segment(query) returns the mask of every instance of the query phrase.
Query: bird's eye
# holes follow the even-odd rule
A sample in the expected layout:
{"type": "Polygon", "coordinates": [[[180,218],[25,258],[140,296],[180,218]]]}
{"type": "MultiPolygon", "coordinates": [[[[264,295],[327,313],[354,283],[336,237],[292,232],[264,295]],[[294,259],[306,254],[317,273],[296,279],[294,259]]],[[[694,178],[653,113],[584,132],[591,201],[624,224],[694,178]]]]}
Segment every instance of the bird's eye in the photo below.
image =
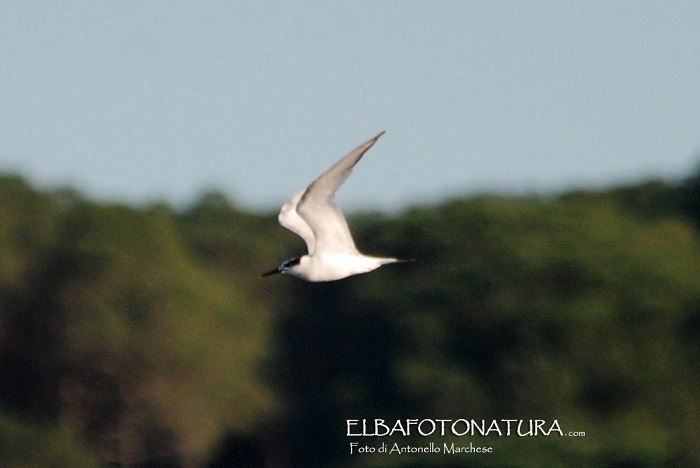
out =
{"type": "Polygon", "coordinates": [[[288,269],[293,267],[294,266],[299,264],[300,259],[298,258],[295,258],[284,261],[281,266],[282,269],[288,269]]]}

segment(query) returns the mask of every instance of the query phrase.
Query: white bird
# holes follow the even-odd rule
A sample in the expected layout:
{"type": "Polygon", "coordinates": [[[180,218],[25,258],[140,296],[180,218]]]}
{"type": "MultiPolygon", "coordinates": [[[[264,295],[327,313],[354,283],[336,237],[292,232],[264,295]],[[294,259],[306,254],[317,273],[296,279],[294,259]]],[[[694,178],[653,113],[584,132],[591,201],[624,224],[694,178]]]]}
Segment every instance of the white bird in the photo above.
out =
{"type": "Polygon", "coordinates": [[[312,183],[295,194],[281,209],[278,216],[279,224],[298,235],[305,241],[309,254],[285,260],[277,268],[262,274],[266,276],[278,273],[285,273],[312,282],[334,281],[353,275],[370,272],[385,264],[410,261],[387,257],[378,257],[363,255],[356,247],[344,216],[334,201],[334,194],[351,173],[353,168],[366,152],[385,132],[381,132],[350,152],[312,183]]]}

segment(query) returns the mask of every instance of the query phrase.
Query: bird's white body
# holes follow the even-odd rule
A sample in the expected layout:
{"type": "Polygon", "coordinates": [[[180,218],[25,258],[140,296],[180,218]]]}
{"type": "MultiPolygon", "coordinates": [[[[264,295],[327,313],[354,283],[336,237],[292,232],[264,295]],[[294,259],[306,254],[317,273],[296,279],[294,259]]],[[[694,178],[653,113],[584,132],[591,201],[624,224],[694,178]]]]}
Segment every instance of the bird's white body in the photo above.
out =
{"type": "Polygon", "coordinates": [[[332,281],[342,279],[353,275],[365,273],[372,271],[383,265],[403,261],[393,258],[387,258],[367,256],[357,252],[358,253],[339,254],[305,255],[301,257],[299,265],[283,272],[311,282],[332,281]]]}
{"type": "Polygon", "coordinates": [[[281,209],[278,218],[280,225],[299,235],[306,243],[309,254],[285,261],[277,268],[262,275],[266,276],[276,273],[286,273],[310,282],[333,281],[353,275],[369,272],[386,264],[406,261],[388,257],[375,257],[365,255],[359,252],[355,245],[343,214],[333,200],[335,192],[351,173],[353,167],[384,132],[381,132],[346,155],[327,171],[312,183],[295,194],[281,209]]]}

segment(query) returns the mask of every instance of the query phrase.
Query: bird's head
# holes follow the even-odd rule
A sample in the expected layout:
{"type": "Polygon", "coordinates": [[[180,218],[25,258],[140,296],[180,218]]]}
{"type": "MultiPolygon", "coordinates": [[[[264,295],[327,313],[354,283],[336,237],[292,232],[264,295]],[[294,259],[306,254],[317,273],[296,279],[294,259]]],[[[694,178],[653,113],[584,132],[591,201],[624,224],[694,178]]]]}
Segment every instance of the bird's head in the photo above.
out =
{"type": "Polygon", "coordinates": [[[264,277],[279,273],[287,273],[295,267],[299,265],[301,257],[296,257],[294,258],[288,259],[284,261],[275,269],[266,272],[261,275],[264,277]]]}

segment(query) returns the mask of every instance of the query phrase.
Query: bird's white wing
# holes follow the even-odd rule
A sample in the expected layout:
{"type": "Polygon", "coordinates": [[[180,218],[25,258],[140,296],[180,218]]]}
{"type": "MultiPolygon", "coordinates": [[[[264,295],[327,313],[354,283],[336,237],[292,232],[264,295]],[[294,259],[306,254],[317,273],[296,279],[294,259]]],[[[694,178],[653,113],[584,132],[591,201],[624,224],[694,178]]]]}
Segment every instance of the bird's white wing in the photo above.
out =
{"type": "Polygon", "coordinates": [[[341,159],[327,171],[306,188],[296,206],[296,212],[311,230],[315,243],[314,252],[325,253],[353,253],[357,252],[353,239],[344,216],[334,201],[334,195],[337,190],[349,176],[353,168],[365,153],[385,132],[381,132],[356,148],[341,159]]]}
{"type": "Polygon", "coordinates": [[[298,204],[308,187],[304,187],[283,205],[278,215],[278,221],[280,225],[300,236],[307,245],[308,254],[311,255],[315,252],[315,240],[313,232],[305,220],[301,217],[297,211],[298,204]]]}

